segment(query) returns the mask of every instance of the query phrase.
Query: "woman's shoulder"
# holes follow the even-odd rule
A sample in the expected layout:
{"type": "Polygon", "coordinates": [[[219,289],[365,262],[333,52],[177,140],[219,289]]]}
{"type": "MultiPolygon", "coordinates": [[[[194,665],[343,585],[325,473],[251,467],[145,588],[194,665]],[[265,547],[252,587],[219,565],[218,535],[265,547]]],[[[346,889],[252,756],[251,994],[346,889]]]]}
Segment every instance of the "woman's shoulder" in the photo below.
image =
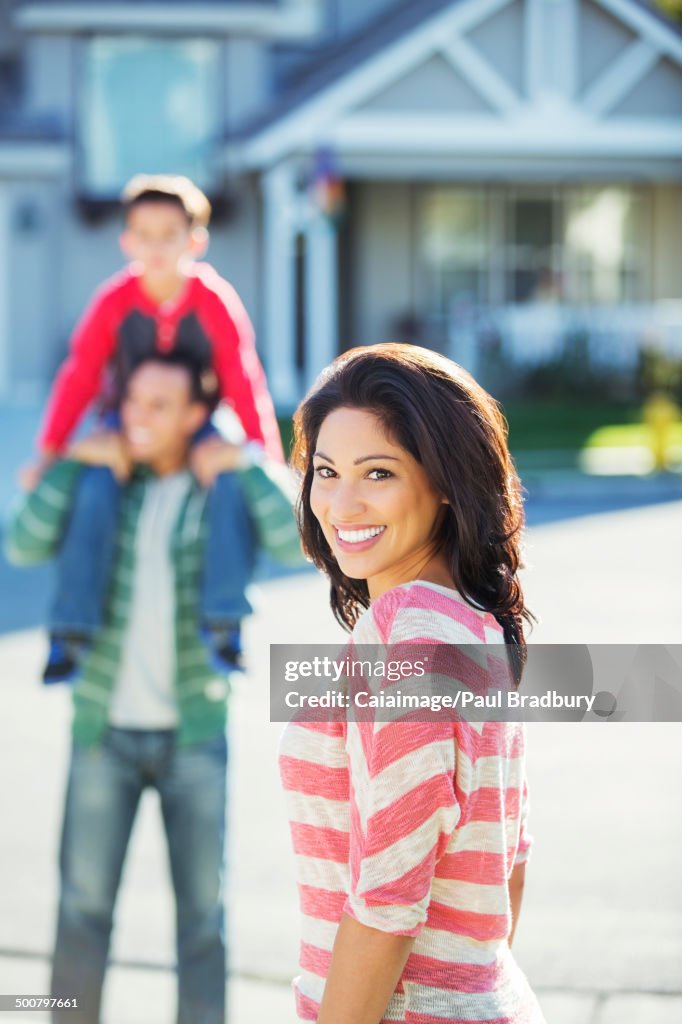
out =
{"type": "Polygon", "coordinates": [[[353,640],[357,643],[434,642],[457,643],[503,643],[503,634],[500,625],[491,613],[471,605],[454,589],[427,581],[415,580],[397,586],[385,592],[372,603],[359,619],[353,631],[353,640]]]}

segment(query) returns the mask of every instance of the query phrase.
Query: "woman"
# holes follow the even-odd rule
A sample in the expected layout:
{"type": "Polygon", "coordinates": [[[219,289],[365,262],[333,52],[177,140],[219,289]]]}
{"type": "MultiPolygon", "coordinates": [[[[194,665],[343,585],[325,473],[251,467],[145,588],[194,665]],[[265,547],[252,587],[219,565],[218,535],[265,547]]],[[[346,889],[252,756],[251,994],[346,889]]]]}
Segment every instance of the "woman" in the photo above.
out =
{"type": "MultiPolygon", "coordinates": [[[[543,1024],[541,1011],[509,948],[520,907],[525,859],[528,854],[522,725],[502,722],[471,724],[434,715],[430,722],[291,722],[282,738],[280,761],[298,867],[303,920],[300,976],[295,983],[299,1019],[324,1024],[484,1022],[491,1024],[543,1024]]],[[[529,620],[517,574],[523,513],[518,480],[507,448],[505,423],[492,398],[459,366],[425,349],[404,345],[381,345],[348,352],[328,367],[296,413],[293,463],[302,475],[298,520],[306,552],[331,580],[331,605],[339,621],[352,632],[351,644],[498,644],[506,643],[518,683],[524,658],[523,621],[529,620]]]]}

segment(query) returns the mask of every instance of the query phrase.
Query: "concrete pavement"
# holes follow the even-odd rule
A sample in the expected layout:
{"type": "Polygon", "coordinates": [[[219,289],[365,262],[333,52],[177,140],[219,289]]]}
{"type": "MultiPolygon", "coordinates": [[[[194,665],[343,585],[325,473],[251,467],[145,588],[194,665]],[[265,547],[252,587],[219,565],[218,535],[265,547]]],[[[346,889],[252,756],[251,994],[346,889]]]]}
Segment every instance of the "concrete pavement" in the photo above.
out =
{"type": "MultiPolygon", "coordinates": [[[[679,790],[682,767],[682,725],[534,724],[529,727],[529,766],[535,848],[515,953],[539,994],[549,1024],[670,1024],[682,1018],[682,896],[678,868],[682,837],[679,790]]],[[[268,642],[333,642],[341,636],[327,608],[326,586],[316,577],[299,576],[264,584],[258,613],[248,624],[246,639],[252,673],[236,683],[231,716],[231,829],[230,912],[233,980],[230,986],[233,1024],[294,1023],[289,981],[295,970],[298,926],[292,856],[276,772],[276,749],[281,726],[268,722],[268,642]]],[[[69,695],[59,688],[44,690],[34,682],[42,655],[42,637],[30,630],[0,640],[0,716],[2,855],[0,878],[0,993],[45,994],[56,892],[55,860],[67,750],[69,695]]],[[[544,618],[534,637],[543,642],[674,642],[679,636],[680,545],[670,541],[678,535],[682,502],[535,527],[528,536],[527,600],[544,618]]],[[[166,1024],[172,1020],[174,997],[172,904],[156,803],[150,794],[139,817],[125,873],[105,1005],[105,1024],[166,1024]]],[[[26,1013],[20,1020],[42,1019],[26,1013]]]]}

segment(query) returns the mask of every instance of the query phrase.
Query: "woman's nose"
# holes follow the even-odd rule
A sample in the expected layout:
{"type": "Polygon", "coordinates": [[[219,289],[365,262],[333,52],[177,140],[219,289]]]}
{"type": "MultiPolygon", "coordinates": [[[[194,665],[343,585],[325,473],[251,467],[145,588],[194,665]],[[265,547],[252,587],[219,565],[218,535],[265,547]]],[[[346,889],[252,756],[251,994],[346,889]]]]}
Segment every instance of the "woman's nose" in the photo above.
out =
{"type": "Polygon", "coordinates": [[[359,489],[354,483],[339,481],[334,490],[331,502],[332,519],[336,522],[350,522],[365,510],[366,504],[359,489]]]}

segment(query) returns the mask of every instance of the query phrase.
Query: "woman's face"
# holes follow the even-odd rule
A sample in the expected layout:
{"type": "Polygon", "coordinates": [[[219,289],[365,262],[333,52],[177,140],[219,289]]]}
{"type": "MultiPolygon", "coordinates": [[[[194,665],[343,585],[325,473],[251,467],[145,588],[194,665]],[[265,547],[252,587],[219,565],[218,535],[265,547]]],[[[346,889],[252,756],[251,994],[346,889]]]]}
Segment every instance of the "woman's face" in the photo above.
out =
{"type": "Polygon", "coordinates": [[[367,410],[342,407],[329,414],[322,424],[313,458],[314,474],[311,495],[311,506],[342,572],[353,579],[366,579],[372,600],[395,585],[419,578],[429,578],[436,562],[436,576],[443,575],[439,556],[434,555],[434,527],[444,501],[434,489],[423,468],[409,453],[390,438],[376,415],[367,410]]]}

